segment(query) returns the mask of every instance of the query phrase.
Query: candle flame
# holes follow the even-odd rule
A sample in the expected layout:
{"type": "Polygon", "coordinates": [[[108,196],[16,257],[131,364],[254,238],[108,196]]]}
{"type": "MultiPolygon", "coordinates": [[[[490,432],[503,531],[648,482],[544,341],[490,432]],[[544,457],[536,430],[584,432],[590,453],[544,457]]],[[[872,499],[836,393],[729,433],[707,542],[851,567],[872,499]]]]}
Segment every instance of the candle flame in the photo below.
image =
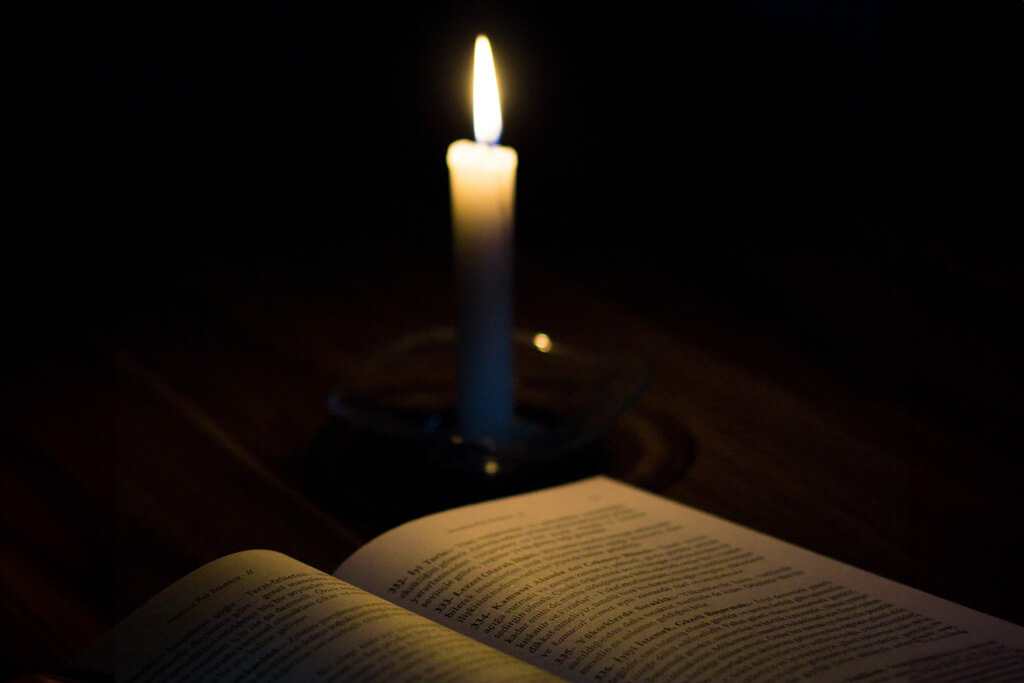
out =
{"type": "Polygon", "coordinates": [[[497,144],[502,131],[502,122],[497,80],[490,43],[486,36],[480,35],[476,38],[474,59],[473,100],[474,132],[477,143],[497,144]]]}

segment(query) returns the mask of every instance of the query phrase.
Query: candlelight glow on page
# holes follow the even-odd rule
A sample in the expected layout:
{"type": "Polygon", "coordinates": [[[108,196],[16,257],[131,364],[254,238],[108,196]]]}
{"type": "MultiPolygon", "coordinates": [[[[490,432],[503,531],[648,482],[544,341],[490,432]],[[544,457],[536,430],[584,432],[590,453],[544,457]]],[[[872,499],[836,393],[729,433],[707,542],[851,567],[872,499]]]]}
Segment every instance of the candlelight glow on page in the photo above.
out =
{"type": "Polygon", "coordinates": [[[476,37],[474,58],[473,100],[474,134],[477,142],[491,144],[495,144],[499,141],[502,130],[502,121],[497,80],[491,47],[488,39],[483,34],[476,37]]]}

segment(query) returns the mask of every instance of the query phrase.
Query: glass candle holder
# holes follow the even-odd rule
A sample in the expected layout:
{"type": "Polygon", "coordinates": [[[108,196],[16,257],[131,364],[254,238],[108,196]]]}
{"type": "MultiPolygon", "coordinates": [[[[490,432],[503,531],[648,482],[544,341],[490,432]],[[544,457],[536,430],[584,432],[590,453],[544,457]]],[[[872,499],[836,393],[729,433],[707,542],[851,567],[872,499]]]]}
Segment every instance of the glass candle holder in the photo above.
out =
{"type": "Polygon", "coordinates": [[[493,477],[514,473],[520,474],[547,469],[600,435],[647,387],[650,372],[646,360],[636,355],[592,353],[563,343],[543,333],[518,330],[514,334],[513,357],[514,417],[509,436],[500,441],[485,439],[470,442],[460,434],[456,404],[457,353],[455,329],[439,328],[408,335],[372,354],[328,400],[333,414],[376,434],[418,445],[426,457],[444,469],[493,477]]]}

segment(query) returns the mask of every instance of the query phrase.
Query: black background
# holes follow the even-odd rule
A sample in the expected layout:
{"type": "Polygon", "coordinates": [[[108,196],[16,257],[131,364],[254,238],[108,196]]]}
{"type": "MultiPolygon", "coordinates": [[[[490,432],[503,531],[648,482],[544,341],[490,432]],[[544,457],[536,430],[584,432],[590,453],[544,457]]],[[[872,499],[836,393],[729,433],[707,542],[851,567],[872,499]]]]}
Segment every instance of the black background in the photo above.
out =
{"type": "Polygon", "coordinates": [[[569,5],[479,2],[345,4],[326,2],[149,2],[123,6],[6,1],[0,3],[3,144],[0,154],[5,308],[15,324],[56,314],[100,321],[131,319],[134,309],[155,305],[170,274],[205,275],[231,265],[323,275],[398,249],[440,262],[449,257],[446,145],[472,133],[469,88],[473,38],[485,31],[493,42],[503,94],[504,142],[519,150],[517,237],[519,252],[600,291],[606,272],[632,275],[605,295],[671,315],[673,302],[697,298],[750,328],[766,330],[847,380],[902,393],[921,410],[968,425],[976,437],[1014,447],[1023,407],[1019,395],[1021,279],[1014,233],[1020,230],[1020,33],[1024,4],[1006,2],[988,9],[887,3],[754,0],[569,5]]]}

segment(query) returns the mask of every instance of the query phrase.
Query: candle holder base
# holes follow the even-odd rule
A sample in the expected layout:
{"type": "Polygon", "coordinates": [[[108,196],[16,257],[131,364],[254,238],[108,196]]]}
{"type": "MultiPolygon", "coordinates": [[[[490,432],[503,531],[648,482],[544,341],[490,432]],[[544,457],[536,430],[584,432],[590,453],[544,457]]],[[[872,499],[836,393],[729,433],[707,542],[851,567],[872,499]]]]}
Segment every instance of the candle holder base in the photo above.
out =
{"type": "Polygon", "coordinates": [[[464,440],[459,432],[456,411],[456,334],[453,328],[440,328],[409,335],[373,354],[328,401],[333,414],[372,433],[407,443],[441,469],[489,478],[526,475],[562,466],[580,449],[601,434],[646,388],[649,378],[647,362],[638,356],[590,353],[550,339],[545,335],[518,330],[514,337],[514,423],[511,436],[501,442],[464,440]]]}

